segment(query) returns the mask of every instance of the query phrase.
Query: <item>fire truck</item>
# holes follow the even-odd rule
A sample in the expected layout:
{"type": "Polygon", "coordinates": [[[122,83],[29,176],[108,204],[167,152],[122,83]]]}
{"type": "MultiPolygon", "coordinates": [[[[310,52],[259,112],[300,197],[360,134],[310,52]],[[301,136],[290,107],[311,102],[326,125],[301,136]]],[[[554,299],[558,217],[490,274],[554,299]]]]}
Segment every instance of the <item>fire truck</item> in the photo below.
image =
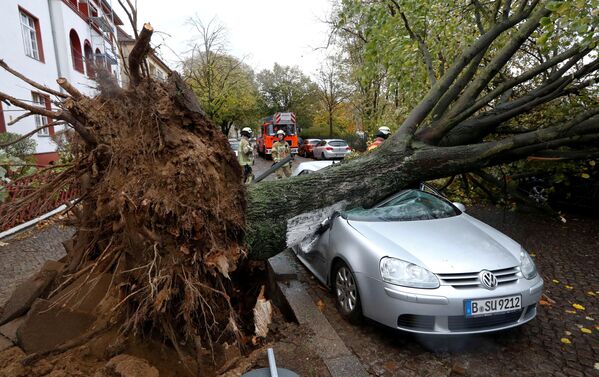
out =
{"type": "Polygon", "coordinates": [[[258,153],[262,156],[270,157],[273,143],[277,141],[277,131],[281,130],[285,131],[285,140],[290,146],[292,154],[297,154],[298,148],[298,133],[295,113],[290,112],[278,112],[273,115],[266,117],[260,119],[261,127],[256,141],[257,143],[258,153]]]}

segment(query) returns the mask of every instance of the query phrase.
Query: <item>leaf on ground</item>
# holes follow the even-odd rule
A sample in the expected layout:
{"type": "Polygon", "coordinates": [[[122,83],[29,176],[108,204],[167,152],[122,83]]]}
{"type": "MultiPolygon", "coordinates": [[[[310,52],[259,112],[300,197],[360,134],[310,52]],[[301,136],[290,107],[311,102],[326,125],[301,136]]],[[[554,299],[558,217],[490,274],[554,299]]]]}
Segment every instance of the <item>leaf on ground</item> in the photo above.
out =
{"type": "Polygon", "coordinates": [[[536,253],[530,253],[528,254],[532,257],[536,257],[536,253]]]}
{"type": "Polygon", "coordinates": [[[571,343],[570,339],[566,338],[561,338],[560,341],[565,344],[571,344],[571,343]]]}
{"type": "Polygon", "coordinates": [[[572,305],[575,309],[584,311],[585,309],[585,307],[579,304],[576,303],[572,305]]]}
{"type": "Polygon", "coordinates": [[[559,280],[555,279],[553,279],[552,282],[556,284],[559,284],[561,282],[559,280]]]}
{"type": "Polygon", "coordinates": [[[573,334],[569,331],[565,331],[564,333],[566,336],[570,336],[573,334]]]}
{"type": "Polygon", "coordinates": [[[592,317],[588,316],[584,318],[587,320],[592,321],[596,320],[592,317]]]}
{"type": "Polygon", "coordinates": [[[594,364],[594,368],[595,370],[599,370],[599,362],[598,362],[594,364]]]}
{"type": "Polygon", "coordinates": [[[8,243],[0,241],[0,247],[7,246],[8,244],[8,243]]]}
{"type": "Polygon", "coordinates": [[[591,334],[592,332],[593,331],[589,329],[584,327],[582,327],[581,326],[580,331],[586,334],[591,334]]]}
{"type": "Polygon", "coordinates": [[[551,306],[551,303],[544,299],[540,299],[539,304],[543,306],[551,306]]]}
{"type": "Polygon", "coordinates": [[[571,290],[575,287],[569,285],[565,285],[565,288],[569,290],[571,290]]]}
{"type": "Polygon", "coordinates": [[[545,300],[550,304],[554,304],[556,303],[555,300],[554,300],[550,298],[545,294],[543,294],[541,298],[545,300]]]}
{"type": "Polygon", "coordinates": [[[322,299],[319,299],[316,303],[316,304],[318,308],[321,312],[324,311],[325,307],[325,304],[322,299]]]}
{"type": "Polygon", "coordinates": [[[596,296],[596,293],[592,291],[588,291],[587,294],[587,295],[592,296],[596,296]]]}
{"type": "Polygon", "coordinates": [[[577,312],[573,310],[565,310],[566,313],[571,314],[576,314],[577,312]]]}

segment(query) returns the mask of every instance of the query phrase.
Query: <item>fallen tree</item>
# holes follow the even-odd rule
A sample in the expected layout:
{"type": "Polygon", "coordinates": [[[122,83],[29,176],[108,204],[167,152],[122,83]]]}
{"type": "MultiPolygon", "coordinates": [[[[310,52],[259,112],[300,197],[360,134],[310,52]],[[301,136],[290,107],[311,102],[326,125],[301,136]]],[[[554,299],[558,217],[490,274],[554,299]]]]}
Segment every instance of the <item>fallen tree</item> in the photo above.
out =
{"type": "MultiPolygon", "coordinates": [[[[176,346],[181,342],[208,349],[214,342],[240,335],[234,298],[244,293],[231,274],[248,252],[250,259],[264,259],[285,249],[288,220],[342,202],[345,207],[369,206],[398,190],[421,181],[451,176],[521,159],[536,152],[576,146],[583,149],[599,141],[599,108],[596,103],[580,112],[552,120],[554,124],[487,139],[499,126],[554,100],[595,90],[599,60],[592,52],[597,43],[573,42],[548,61],[540,62],[498,84],[492,81],[550,12],[545,2],[533,0],[507,6],[491,20],[478,38],[454,61],[391,137],[377,151],[311,175],[281,181],[257,183],[243,192],[240,168],[225,139],[200,108],[195,97],[176,72],[164,83],[152,80],[142,66],[152,32],[151,25],[144,25],[129,59],[130,87],[122,90],[109,75],[98,73],[99,95],[92,99],[78,92],[64,78],[57,81],[65,92],[58,92],[28,80],[29,85],[57,97],[58,110],[48,110],[25,103],[2,92],[0,99],[37,114],[68,123],[78,136],[73,142],[74,161],[56,180],[17,204],[23,205],[38,200],[68,184],[79,184],[82,194],[74,209],[76,232],[69,253],[69,263],[65,279],[92,278],[98,271],[114,275],[113,294],[119,298],[113,315],[123,319],[126,332],[139,334],[156,328],[176,346]],[[517,88],[519,92],[503,102],[504,94],[517,88]],[[483,59],[493,45],[495,54],[483,59]],[[500,37],[510,42],[494,45],[500,37]]],[[[20,75],[2,62],[1,66],[13,74],[20,75]]]]}

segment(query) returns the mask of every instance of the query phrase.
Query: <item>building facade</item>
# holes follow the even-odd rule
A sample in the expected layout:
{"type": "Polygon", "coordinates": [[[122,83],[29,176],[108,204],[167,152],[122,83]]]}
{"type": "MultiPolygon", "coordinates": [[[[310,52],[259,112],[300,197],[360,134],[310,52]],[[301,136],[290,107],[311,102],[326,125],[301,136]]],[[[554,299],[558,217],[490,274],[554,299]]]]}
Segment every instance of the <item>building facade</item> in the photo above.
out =
{"type": "MultiPolygon", "coordinates": [[[[119,27],[117,27],[117,36],[119,47],[119,60],[120,58],[119,66],[121,69],[122,86],[127,88],[129,80],[129,75],[126,68],[129,55],[135,43],[135,40],[123,30],[119,27]]],[[[150,50],[146,58],[146,61],[148,65],[149,74],[152,78],[163,81],[166,79],[171,72],[170,68],[162,61],[154,51],[150,50]]]]}
{"type": "MultiPolygon", "coordinates": [[[[96,67],[101,65],[109,69],[120,82],[121,72],[119,66],[116,26],[123,24],[113,11],[108,0],[2,0],[0,7],[0,59],[4,60],[9,66],[35,81],[56,90],[61,91],[56,82],[57,77],[64,77],[76,88],[85,94],[92,95],[96,94],[95,71],[96,67]]],[[[53,98],[37,90],[0,68],[0,90],[20,100],[50,109],[54,108],[53,98]]],[[[10,123],[26,112],[19,108],[0,102],[0,132],[23,134],[33,131],[37,127],[48,124],[52,120],[38,115],[26,117],[12,125],[10,123]]],[[[32,137],[36,142],[36,160],[39,165],[45,165],[57,161],[58,157],[56,139],[64,130],[63,126],[56,125],[42,130],[32,137]]]]}

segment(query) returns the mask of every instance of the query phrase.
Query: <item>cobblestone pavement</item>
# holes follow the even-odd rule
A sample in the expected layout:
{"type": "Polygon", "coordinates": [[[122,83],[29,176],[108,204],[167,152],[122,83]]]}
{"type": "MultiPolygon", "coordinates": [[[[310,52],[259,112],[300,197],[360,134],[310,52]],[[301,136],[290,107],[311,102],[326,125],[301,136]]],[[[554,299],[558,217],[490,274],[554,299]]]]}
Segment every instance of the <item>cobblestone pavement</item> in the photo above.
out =
{"type": "Polygon", "coordinates": [[[377,376],[455,376],[459,375],[478,376],[599,376],[599,370],[594,369],[599,360],[599,281],[598,277],[599,220],[586,218],[570,219],[564,224],[543,218],[539,215],[508,212],[493,208],[471,208],[469,213],[502,231],[521,243],[533,255],[546,286],[545,295],[556,303],[540,306],[535,320],[517,329],[486,335],[451,337],[422,337],[387,328],[367,320],[360,326],[354,326],[343,320],[336,310],[331,294],[305,270],[301,279],[307,282],[310,294],[344,341],[360,359],[370,373],[377,376]],[[586,310],[574,309],[573,304],[582,305],[586,310]],[[568,339],[570,344],[562,343],[562,338],[568,339]],[[583,332],[580,327],[589,330],[590,334],[583,332]]]}
{"type": "Polygon", "coordinates": [[[55,224],[51,224],[44,227],[31,229],[8,238],[2,239],[0,245],[0,306],[1,308],[19,283],[38,271],[45,261],[50,260],[57,260],[63,257],[65,253],[62,242],[71,237],[73,233],[73,229],[55,224]]]}

